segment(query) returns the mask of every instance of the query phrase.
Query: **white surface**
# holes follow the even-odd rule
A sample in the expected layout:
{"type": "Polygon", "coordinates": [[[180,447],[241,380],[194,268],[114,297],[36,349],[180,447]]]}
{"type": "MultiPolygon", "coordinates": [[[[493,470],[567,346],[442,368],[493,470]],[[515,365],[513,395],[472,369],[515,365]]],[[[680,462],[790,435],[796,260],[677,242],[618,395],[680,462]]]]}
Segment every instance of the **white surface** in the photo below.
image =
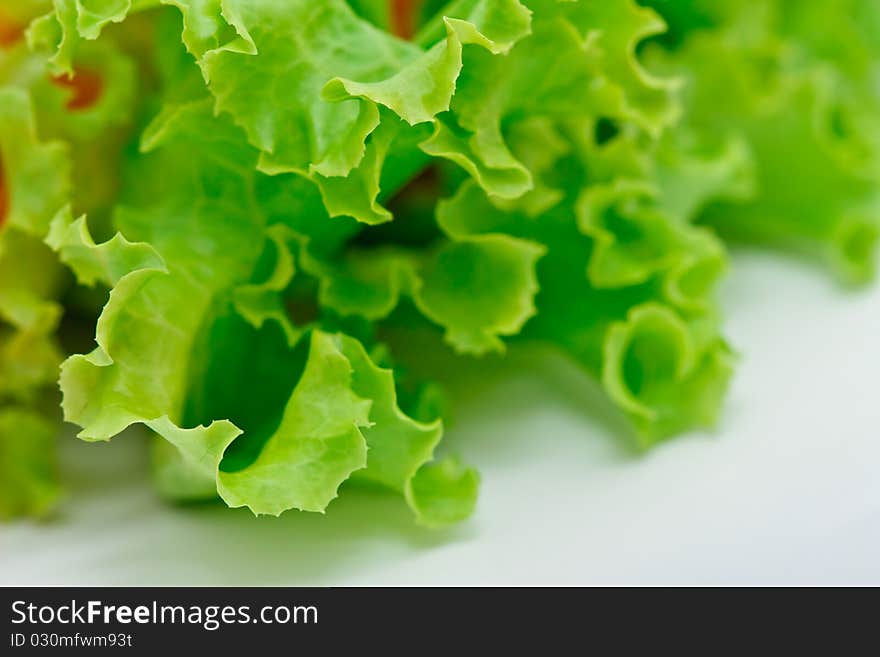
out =
{"type": "Polygon", "coordinates": [[[401,501],[383,494],[348,491],[323,517],[292,512],[276,520],[212,505],[172,509],[157,502],[145,480],[141,441],[121,439],[108,445],[85,445],[72,440],[66,445],[70,493],[61,517],[47,525],[0,526],[0,584],[183,584],[324,585],[455,584],[880,584],[880,285],[866,292],[847,293],[800,263],[754,254],[735,258],[736,268],[723,290],[728,335],[743,355],[718,434],[683,437],[640,457],[627,452],[614,434],[622,429],[583,377],[558,361],[517,357],[502,370],[461,384],[458,420],[447,436],[454,449],[480,468],[484,482],[478,512],[466,525],[440,534],[414,528],[401,501]]]}

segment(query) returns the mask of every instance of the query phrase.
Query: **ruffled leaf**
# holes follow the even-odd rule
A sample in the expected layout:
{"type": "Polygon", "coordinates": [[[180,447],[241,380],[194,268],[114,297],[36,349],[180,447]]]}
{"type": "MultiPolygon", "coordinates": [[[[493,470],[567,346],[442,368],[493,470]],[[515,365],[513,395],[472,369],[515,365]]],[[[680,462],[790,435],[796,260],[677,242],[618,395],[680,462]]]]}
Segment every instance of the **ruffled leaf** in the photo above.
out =
{"type": "Polygon", "coordinates": [[[610,399],[633,420],[643,445],[693,427],[710,426],[715,419],[732,367],[728,348],[718,334],[712,288],[724,270],[724,251],[711,235],[670,218],[650,205],[650,186],[625,183],[588,186],[583,193],[530,220],[523,210],[500,209],[474,182],[466,183],[456,196],[440,205],[440,222],[452,231],[466,228],[477,233],[513,232],[543,246],[547,254],[537,262],[537,313],[524,327],[523,336],[557,344],[602,383],[610,399]],[[610,225],[593,223],[595,210],[605,207],[595,195],[617,200],[616,214],[610,225]]]}
{"type": "Polygon", "coordinates": [[[70,76],[74,76],[74,61],[79,53],[83,40],[96,40],[107,25],[122,22],[131,11],[149,8],[160,4],[160,0],[53,0],[53,11],[40,17],[33,22],[28,31],[28,40],[32,47],[51,51],[50,62],[56,73],[70,76]]]}
{"type": "Polygon", "coordinates": [[[433,134],[421,147],[432,156],[450,159],[464,168],[492,197],[513,200],[531,191],[535,185],[534,172],[512,152],[516,120],[526,116],[531,122],[539,117],[561,119],[610,116],[625,121],[631,121],[655,135],[674,120],[678,112],[673,93],[675,82],[652,77],[643,71],[634,52],[640,42],[663,27],[654,13],[628,1],[599,3],[539,0],[528,3],[534,11],[531,35],[517,42],[507,57],[492,57],[481,51],[468,52],[448,116],[440,116],[433,134]]]}
{"type": "Polygon", "coordinates": [[[444,327],[447,341],[460,352],[478,354],[490,351],[504,351],[500,336],[515,335],[536,311],[533,300],[539,288],[535,273],[536,263],[546,251],[541,245],[506,235],[485,235],[452,242],[442,247],[426,268],[414,298],[419,309],[430,319],[444,327]]]}
{"type": "MultiPolygon", "coordinates": [[[[877,119],[880,97],[876,87],[877,35],[880,30],[880,16],[872,4],[855,0],[830,11],[818,4],[778,1],[764,3],[758,12],[736,3],[705,4],[671,15],[680,37],[668,53],[655,48],[654,57],[659,66],[685,71],[689,79],[686,107],[686,134],[699,143],[710,144],[726,139],[747,154],[747,181],[739,185],[739,192],[705,207],[697,218],[718,228],[724,236],[738,241],[761,243],[805,253],[827,263],[845,282],[860,283],[872,278],[876,265],[876,245],[880,237],[880,194],[876,182],[880,173],[880,124],[877,119]]],[[[664,177],[685,180],[691,175],[666,158],[664,177]]]]}
{"type": "Polygon", "coordinates": [[[647,447],[654,438],[671,435],[693,427],[709,427],[714,426],[732,369],[733,356],[726,344],[711,334],[709,344],[704,344],[699,325],[691,326],[667,306],[649,303],[632,308],[625,319],[610,326],[603,345],[602,383],[610,398],[629,415],[642,435],[642,442],[647,447]]]}
{"type": "Polygon", "coordinates": [[[164,270],[164,263],[161,258],[150,245],[142,243],[131,243],[118,233],[108,242],[96,245],[91,236],[84,216],[74,221],[69,207],[58,213],[52,222],[45,242],[58,254],[61,261],[75,273],[80,283],[91,287],[99,282],[112,287],[124,276],[130,272],[143,269],[164,270]]]}
{"type": "MultiPolygon", "coordinates": [[[[246,506],[256,513],[276,515],[288,509],[323,511],[351,475],[394,489],[412,501],[411,484],[419,469],[431,459],[441,431],[439,423],[423,424],[409,418],[398,407],[391,372],[376,368],[357,339],[311,327],[307,341],[286,315],[284,296],[296,276],[296,227],[270,223],[277,197],[253,193],[301,183],[290,176],[267,177],[254,169],[258,154],[231,122],[213,117],[206,102],[166,108],[145,132],[142,151],[131,164],[131,176],[140,183],[130,190],[130,207],[120,211],[117,222],[126,234],[147,243],[131,243],[120,237],[96,246],[82,221],[72,223],[68,214],[57,219],[50,241],[87,278],[117,279],[98,323],[95,351],[65,361],[61,377],[65,418],[82,426],[81,438],[106,441],[134,422],[146,425],[172,446],[154,449],[158,483],[166,495],[191,499],[215,491],[231,506],[246,506]],[[142,180],[151,180],[156,189],[143,189],[142,180]],[[172,177],[163,174],[168,166],[176,172],[172,177]],[[118,276],[126,262],[131,270],[118,276]]],[[[455,515],[413,505],[419,520],[439,525],[455,515]]],[[[461,484],[451,479],[449,493],[458,509],[466,507],[461,484]]],[[[439,481],[431,488],[440,497],[439,481]]]]}

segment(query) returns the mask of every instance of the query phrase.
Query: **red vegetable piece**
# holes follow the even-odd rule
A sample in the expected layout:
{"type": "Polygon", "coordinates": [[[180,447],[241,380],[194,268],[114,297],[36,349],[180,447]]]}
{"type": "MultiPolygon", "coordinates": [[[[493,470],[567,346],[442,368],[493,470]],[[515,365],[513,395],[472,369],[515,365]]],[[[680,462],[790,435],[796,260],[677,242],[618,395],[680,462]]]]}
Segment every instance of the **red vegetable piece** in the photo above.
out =
{"type": "Polygon", "coordinates": [[[79,111],[87,109],[95,105],[103,91],[103,82],[100,76],[94,72],[86,69],[76,69],[72,78],[65,75],[57,76],[51,80],[57,85],[69,89],[73,92],[65,107],[70,111],[79,111]]]}
{"type": "Polygon", "coordinates": [[[421,0],[389,0],[390,4],[389,11],[391,30],[395,35],[404,39],[410,39],[415,35],[418,10],[421,4],[421,0]]]}
{"type": "Polygon", "coordinates": [[[8,49],[22,39],[24,35],[24,26],[0,12],[0,49],[8,49]]]}

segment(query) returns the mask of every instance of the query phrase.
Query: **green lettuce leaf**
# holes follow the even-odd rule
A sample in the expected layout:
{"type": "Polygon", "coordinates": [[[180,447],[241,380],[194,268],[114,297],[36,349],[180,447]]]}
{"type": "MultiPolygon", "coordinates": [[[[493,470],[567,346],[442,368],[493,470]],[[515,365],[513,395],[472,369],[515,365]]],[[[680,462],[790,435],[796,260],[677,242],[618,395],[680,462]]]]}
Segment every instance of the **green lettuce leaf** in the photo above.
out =
{"type": "Polygon", "coordinates": [[[74,75],[74,62],[78,56],[85,40],[94,41],[109,24],[123,22],[130,11],[149,8],[160,5],[160,0],[52,0],[52,10],[33,21],[28,30],[28,40],[32,47],[51,51],[49,62],[55,73],[70,76],[74,75]]]}
{"type": "Polygon", "coordinates": [[[665,213],[658,204],[659,195],[648,179],[621,177],[620,143],[615,140],[600,147],[591,142],[593,131],[574,125],[559,131],[571,140],[561,161],[569,171],[581,165],[585,187],[535,218],[507,203],[501,207],[473,182],[465,183],[453,198],[440,204],[437,220],[449,230],[483,233],[509,232],[542,245],[547,254],[537,264],[537,313],[524,328],[523,337],[555,343],[601,382],[610,399],[633,420],[643,447],[687,429],[714,425],[731,371],[732,353],[720,335],[712,288],[726,267],[722,246],[709,234],[665,213]]]}
{"type": "MultiPolygon", "coordinates": [[[[670,13],[680,37],[671,49],[652,53],[658,67],[686,72],[686,130],[704,144],[717,144],[720,135],[747,155],[751,181],[738,196],[707,204],[696,219],[713,226],[729,239],[768,245],[807,254],[828,264],[844,282],[860,283],[872,278],[876,265],[876,245],[880,236],[880,197],[876,183],[880,170],[880,95],[876,83],[880,16],[875,3],[852,0],[830,10],[825,5],[776,0],[762,4],[759,12],[734,3],[701,3],[690,12],[670,13]]],[[[660,11],[671,9],[670,4],[657,2],[660,11]]]]}
{"type": "MultiPolygon", "coordinates": [[[[447,110],[462,66],[463,47],[470,43],[493,53],[504,53],[529,30],[529,12],[516,0],[481,0],[469,4],[464,15],[444,17],[446,38],[426,49],[399,40],[358,17],[343,0],[323,2],[263,0],[254,3],[240,0],[162,0],[179,8],[183,16],[183,41],[197,59],[220,112],[228,112],[245,131],[251,143],[260,150],[259,169],[272,174],[294,172],[310,177],[319,185],[331,215],[347,214],[367,223],[387,221],[391,216],[377,202],[379,176],[389,143],[402,128],[395,124],[399,119],[406,126],[432,122],[438,113],[447,110]],[[380,107],[397,117],[383,122],[380,107]],[[391,127],[376,131],[381,123],[392,123],[391,127]]],[[[94,0],[96,7],[85,7],[72,0],[58,0],[53,11],[32,25],[30,41],[54,52],[51,60],[62,72],[71,74],[76,44],[81,39],[96,39],[105,25],[123,20],[130,11],[156,5],[153,1],[94,0]]]]}
{"type": "Polygon", "coordinates": [[[296,269],[286,245],[297,224],[271,224],[272,196],[264,209],[257,188],[305,184],[298,176],[266,176],[255,169],[258,153],[230,121],[213,117],[209,100],[165,109],[144,133],[143,154],[132,159],[129,205],[121,209],[116,221],[125,236],[95,246],[83,221],[62,213],[55,221],[48,241],[85,281],[106,280],[114,285],[98,323],[97,348],[90,354],[73,356],[63,365],[61,379],[65,417],[81,426],[80,438],[106,441],[133,423],[145,424],[177,449],[176,459],[159,449],[156,458],[167,493],[177,486],[185,498],[204,491],[207,480],[230,506],[247,506],[257,514],[277,514],[290,508],[322,512],[352,474],[403,493],[422,523],[439,524],[451,517],[450,507],[469,511],[474,499],[464,497],[468,472],[443,478],[433,474],[415,491],[421,466],[430,461],[441,432],[439,424],[423,425],[405,416],[397,406],[391,373],[376,368],[356,339],[324,331],[314,325],[296,328],[283,312],[283,294],[296,269]],[[445,481],[451,497],[447,506],[435,501],[445,481]],[[145,190],[143,180],[151,180],[157,188],[145,190]]]}
{"type": "Polygon", "coordinates": [[[110,440],[134,424],[150,430],[154,479],[161,495],[172,500],[219,499],[270,516],[293,509],[320,513],[352,486],[375,486],[398,494],[421,524],[441,527],[473,512],[480,477],[441,447],[444,415],[436,388],[410,359],[424,338],[437,358],[482,357],[520,339],[551,344],[582,366],[635,429],[640,447],[716,421],[734,364],[714,292],[728,265],[721,237],[797,250],[825,261],[849,282],[871,278],[880,231],[880,10],[869,0],[843,0],[838,8],[790,0],[744,3],[731,0],[427,0],[415,3],[358,0],[0,0],[0,517],[48,513],[56,499],[54,389],[62,356],[57,331],[64,308],[95,326],[95,342],[60,365],[61,409],[88,442],[110,440]]]}
{"type": "Polygon", "coordinates": [[[490,195],[503,199],[519,198],[534,188],[533,174],[510,150],[517,119],[593,117],[607,116],[636,124],[656,136],[677,117],[678,110],[673,93],[675,81],[652,77],[643,70],[635,54],[636,46],[644,39],[662,29],[663,24],[654,13],[631,2],[559,2],[555,0],[533,0],[527,4],[534,10],[531,35],[517,42],[507,57],[493,57],[479,50],[468,51],[449,114],[440,117],[433,134],[421,147],[432,156],[447,158],[462,166],[490,195]]]}

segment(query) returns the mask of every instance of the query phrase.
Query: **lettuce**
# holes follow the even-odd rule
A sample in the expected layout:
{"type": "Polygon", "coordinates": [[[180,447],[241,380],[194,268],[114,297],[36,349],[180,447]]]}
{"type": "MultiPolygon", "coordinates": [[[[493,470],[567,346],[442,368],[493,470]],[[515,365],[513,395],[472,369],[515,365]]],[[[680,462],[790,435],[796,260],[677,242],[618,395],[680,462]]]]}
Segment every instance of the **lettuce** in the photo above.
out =
{"type": "Polygon", "coordinates": [[[0,52],[0,419],[0,451],[4,467],[0,481],[0,517],[50,513],[60,491],[56,473],[54,444],[61,420],[56,396],[58,369],[63,357],[57,331],[64,309],[61,300],[69,285],[67,274],[50,247],[45,243],[53,217],[67,204],[91,213],[98,222],[109,223],[109,213],[116,200],[116,179],[123,145],[132,127],[136,102],[134,62],[109,41],[82,49],[75,78],[61,78],[50,73],[46,56],[29,51],[25,42],[28,22],[48,5],[37,0],[0,4],[0,25],[3,36],[0,52]]]}
{"type": "Polygon", "coordinates": [[[420,524],[440,527],[467,518],[476,503],[479,475],[442,446],[445,410],[411,345],[418,339],[453,361],[502,353],[521,341],[548,343],[579,364],[630,421],[641,447],[717,421],[736,358],[723,333],[715,290],[728,265],[723,237],[776,243],[819,254],[851,281],[870,277],[877,205],[876,13],[851,0],[866,17],[854,22],[839,16],[831,36],[817,29],[824,11],[778,0],[755,4],[617,0],[471,0],[407,2],[377,0],[0,0],[0,320],[0,516],[47,513],[59,494],[53,445],[58,430],[53,387],[59,381],[63,416],[87,442],[110,440],[135,424],[148,432],[158,494],[172,500],[219,499],[270,516],[290,510],[322,512],[351,486],[376,486],[398,494],[420,524]],[[82,350],[57,334],[63,312],[95,320],[94,344],[82,350]]]}
{"type": "Polygon", "coordinates": [[[262,202],[276,194],[295,194],[304,181],[296,176],[266,176],[255,168],[259,155],[231,121],[215,117],[207,100],[165,109],[144,132],[140,154],[131,165],[131,198],[125,195],[115,220],[123,235],[96,246],[83,219],[73,222],[68,211],[56,216],[48,242],[84,282],[103,281],[113,289],[98,321],[97,349],[88,355],[70,357],[61,370],[65,417],[83,427],[80,438],[105,441],[136,421],[144,424],[177,448],[181,464],[164,456],[164,466],[177,474],[158,474],[172,496],[177,485],[192,491],[195,479],[214,482],[217,492],[231,506],[247,506],[256,513],[277,514],[290,508],[322,512],[351,475],[400,491],[421,521],[432,525],[464,513],[444,508],[440,518],[430,514],[433,506],[471,508],[473,487],[458,501],[460,479],[474,478],[471,471],[454,472],[449,479],[432,475],[430,486],[416,487],[423,468],[431,459],[442,432],[440,422],[419,423],[398,408],[391,372],[378,368],[356,338],[323,330],[318,323],[295,325],[283,310],[282,296],[296,270],[291,249],[299,223],[278,221],[262,202]],[[423,503],[420,496],[442,497],[442,486],[450,486],[450,499],[423,503]],[[252,381],[245,391],[231,384],[244,381],[252,381]],[[176,172],[171,179],[163,173],[170,165],[176,172]],[[157,188],[147,190],[143,181],[152,181],[157,188]],[[204,139],[205,126],[210,126],[211,139],[204,139]]]}
{"type": "Polygon", "coordinates": [[[825,4],[778,0],[756,3],[678,3],[667,1],[653,3],[662,11],[667,10],[680,41],[673,47],[653,53],[660,66],[684,76],[687,80],[685,125],[702,143],[711,145],[720,136],[741,142],[750,161],[752,193],[703,206],[696,220],[712,226],[731,239],[789,249],[824,262],[846,283],[863,283],[873,278],[880,227],[880,199],[877,184],[880,168],[880,89],[876,83],[880,53],[880,9],[871,0],[847,0],[830,10],[825,4]]]}

